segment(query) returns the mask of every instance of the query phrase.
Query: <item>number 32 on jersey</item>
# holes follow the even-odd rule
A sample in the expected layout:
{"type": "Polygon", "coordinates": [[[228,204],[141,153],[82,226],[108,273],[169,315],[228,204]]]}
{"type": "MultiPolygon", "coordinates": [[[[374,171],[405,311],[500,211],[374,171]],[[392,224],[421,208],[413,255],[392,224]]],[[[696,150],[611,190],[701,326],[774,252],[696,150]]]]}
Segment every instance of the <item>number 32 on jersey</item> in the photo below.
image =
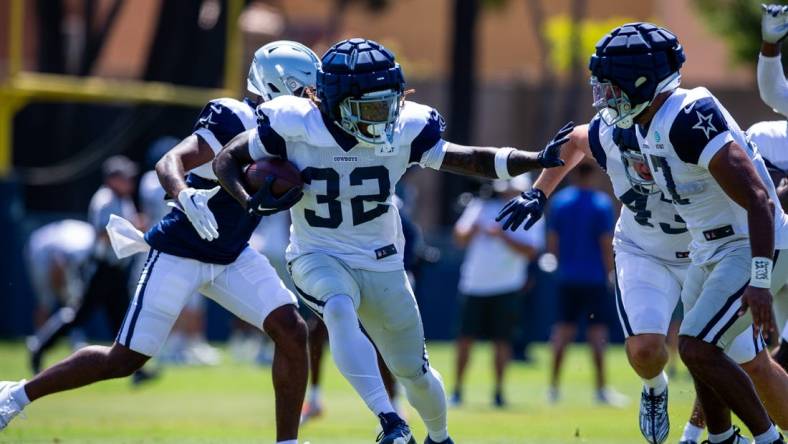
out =
{"type": "MultiPolygon", "coordinates": [[[[388,205],[384,204],[389,197],[391,186],[388,169],[383,166],[358,167],[352,170],[349,176],[351,188],[362,186],[366,180],[377,181],[378,192],[374,194],[360,194],[350,198],[353,225],[359,225],[377,218],[388,211],[388,205]],[[364,202],[380,202],[375,207],[365,211],[364,202]]],[[[317,205],[326,205],[328,210],[328,217],[319,216],[313,209],[305,209],[305,218],[310,226],[324,228],[338,228],[343,221],[342,208],[340,198],[340,174],[332,168],[324,168],[306,167],[302,173],[305,183],[310,184],[320,181],[326,182],[326,194],[316,194],[317,205]]]]}

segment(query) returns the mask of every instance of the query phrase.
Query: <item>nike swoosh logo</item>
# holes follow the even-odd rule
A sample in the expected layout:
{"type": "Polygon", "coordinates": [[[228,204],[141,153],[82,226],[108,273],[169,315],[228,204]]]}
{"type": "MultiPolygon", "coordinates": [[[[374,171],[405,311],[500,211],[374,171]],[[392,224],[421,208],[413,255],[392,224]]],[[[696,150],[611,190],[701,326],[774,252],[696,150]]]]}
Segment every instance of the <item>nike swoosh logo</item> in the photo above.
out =
{"type": "Polygon", "coordinates": [[[309,76],[313,73],[310,71],[297,70],[304,74],[308,76],[309,76]]]}
{"type": "Polygon", "coordinates": [[[689,105],[685,107],[682,109],[685,114],[689,114],[694,106],[695,101],[689,105]]]}
{"type": "Polygon", "coordinates": [[[263,205],[258,205],[257,210],[258,211],[269,211],[274,209],[272,208],[266,208],[261,206],[263,205]]]}
{"type": "Polygon", "coordinates": [[[221,114],[222,112],[222,107],[218,105],[211,104],[210,106],[211,110],[217,114],[221,114]]]}

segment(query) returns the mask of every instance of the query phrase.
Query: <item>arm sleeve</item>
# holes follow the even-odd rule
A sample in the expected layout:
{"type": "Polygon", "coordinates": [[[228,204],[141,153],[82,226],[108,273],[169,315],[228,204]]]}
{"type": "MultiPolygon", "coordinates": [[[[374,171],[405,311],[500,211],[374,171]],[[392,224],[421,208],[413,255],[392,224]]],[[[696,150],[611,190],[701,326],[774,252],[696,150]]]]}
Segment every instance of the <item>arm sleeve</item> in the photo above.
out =
{"type": "Polygon", "coordinates": [[[216,154],[233,138],[237,135],[245,131],[245,127],[240,118],[236,115],[232,109],[216,101],[211,101],[202,110],[194,127],[193,133],[204,139],[216,154]]]}
{"type": "Polygon", "coordinates": [[[600,119],[597,115],[590,123],[588,129],[588,141],[590,150],[594,158],[600,167],[605,171],[607,170],[607,156],[602,146],[600,138],[600,119]]]}
{"type": "Polygon", "coordinates": [[[757,68],[757,80],[760,96],[764,103],[771,107],[777,112],[782,114],[788,116],[788,82],[785,77],[783,71],[781,56],[767,57],[760,53],[757,68]]]}
{"type": "Polygon", "coordinates": [[[708,168],[708,164],[712,157],[729,142],[733,140],[725,116],[713,97],[704,97],[687,105],[679,110],[669,132],[669,138],[677,155],[683,162],[708,168]]]}
{"type": "Polygon", "coordinates": [[[250,156],[256,161],[266,157],[277,157],[287,159],[286,144],[284,139],[272,128],[270,118],[258,107],[257,114],[257,128],[250,130],[248,136],[249,138],[248,143],[250,156]]]}
{"type": "Polygon", "coordinates": [[[435,169],[439,169],[443,161],[445,155],[446,143],[442,138],[443,131],[445,130],[445,122],[441,115],[435,110],[431,109],[426,122],[418,134],[411,143],[410,149],[409,164],[418,164],[423,167],[435,169]]]}

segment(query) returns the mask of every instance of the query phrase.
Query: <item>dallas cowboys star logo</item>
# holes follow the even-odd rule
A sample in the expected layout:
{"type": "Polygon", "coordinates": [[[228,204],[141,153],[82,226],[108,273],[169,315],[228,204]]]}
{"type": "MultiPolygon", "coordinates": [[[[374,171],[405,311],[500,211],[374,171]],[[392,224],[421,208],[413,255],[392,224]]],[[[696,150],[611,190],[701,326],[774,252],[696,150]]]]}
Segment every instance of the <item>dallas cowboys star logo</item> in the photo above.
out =
{"type": "Polygon", "coordinates": [[[700,113],[700,111],[696,111],[699,121],[691,128],[702,130],[707,138],[708,139],[710,138],[710,134],[713,130],[713,132],[719,132],[714,126],[711,121],[713,117],[713,113],[708,114],[710,115],[705,116],[700,113]]]}

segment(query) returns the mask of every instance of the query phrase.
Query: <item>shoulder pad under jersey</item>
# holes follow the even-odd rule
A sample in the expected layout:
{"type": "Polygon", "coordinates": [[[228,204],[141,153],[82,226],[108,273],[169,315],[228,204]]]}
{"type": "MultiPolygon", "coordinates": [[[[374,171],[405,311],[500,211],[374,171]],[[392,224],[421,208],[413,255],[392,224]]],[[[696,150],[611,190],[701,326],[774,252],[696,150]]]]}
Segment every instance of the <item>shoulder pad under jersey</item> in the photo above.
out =
{"type": "Polygon", "coordinates": [[[701,154],[708,143],[718,135],[729,130],[727,122],[715,99],[707,89],[700,87],[689,91],[675,116],[669,131],[669,139],[678,157],[684,162],[697,165],[701,154]]]}
{"type": "Polygon", "coordinates": [[[399,145],[410,147],[410,162],[418,162],[421,158],[423,153],[436,145],[441,139],[446,126],[443,118],[438,111],[431,107],[414,102],[406,101],[404,104],[400,114],[398,123],[399,137],[399,145]]]}

